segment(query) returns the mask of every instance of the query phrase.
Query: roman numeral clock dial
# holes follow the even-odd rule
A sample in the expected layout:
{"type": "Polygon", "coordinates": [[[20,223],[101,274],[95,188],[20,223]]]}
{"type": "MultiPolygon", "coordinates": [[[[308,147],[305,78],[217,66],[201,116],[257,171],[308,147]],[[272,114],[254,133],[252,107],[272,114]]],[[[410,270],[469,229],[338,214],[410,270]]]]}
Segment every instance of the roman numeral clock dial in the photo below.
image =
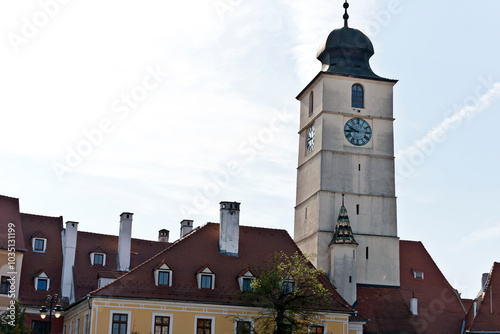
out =
{"type": "Polygon", "coordinates": [[[369,124],[364,119],[358,118],[350,118],[346,123],[344,129],[344,133],[347,140],[352,144],[356,146],[361,146],[365,145],[371,140],[372,130],[369,124]]]}

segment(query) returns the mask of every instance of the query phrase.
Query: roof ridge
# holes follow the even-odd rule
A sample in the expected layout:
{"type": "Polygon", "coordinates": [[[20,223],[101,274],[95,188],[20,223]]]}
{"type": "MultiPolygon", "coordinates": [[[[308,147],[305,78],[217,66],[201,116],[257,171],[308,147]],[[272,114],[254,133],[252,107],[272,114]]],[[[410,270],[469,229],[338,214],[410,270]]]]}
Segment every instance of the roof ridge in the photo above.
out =
{"type": "Polygon", "coordinates": [[[24,216],[29,216],[42,218],[46,218],[59,219],[59,217],[62,221],[63,217],[64,216],[51,216],[36,214],[26,213],[20,212],[20,214],[21,218],[24,214],[24,216]]]}
{"type": "MultiPolygon", "coordinates": [[[[78,231],[78,233],[82,233],[89,234],[107,236],[119,238],[119,235],[108,234],[104,233],[100,233],[85,231],[81,230],[83,231],[78,231]]],[[[131,240],[136,240],[152,242],[159,243],[164,243],[166,242],[155,240],[151,240],[147,239],[137,238],[132,237],[131,240]]],[[[168,244],[173,244],[169,242],[168,244]]]]}

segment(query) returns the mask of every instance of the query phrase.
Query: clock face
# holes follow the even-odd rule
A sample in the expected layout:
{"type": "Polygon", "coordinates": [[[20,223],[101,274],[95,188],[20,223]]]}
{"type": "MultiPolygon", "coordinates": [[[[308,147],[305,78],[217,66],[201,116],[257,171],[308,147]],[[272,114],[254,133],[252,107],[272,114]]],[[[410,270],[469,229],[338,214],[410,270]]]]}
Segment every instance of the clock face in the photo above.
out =
{"type": "Polygon", "coordinates": [[[306,142],[306,147],[308,152],[312,152],[314,148],[315,132],[315,128],[313,124],[308,130],[306,142]]]}
{"type": "Polygon", "coordinates": [[[364,119],[358,118],[350,118],[346,123],[344,129],[344,133],[347,140],[352,144],[358,146],[362,146],[368,143],[371,139],[372,131],[370,125],[364,119]]]}

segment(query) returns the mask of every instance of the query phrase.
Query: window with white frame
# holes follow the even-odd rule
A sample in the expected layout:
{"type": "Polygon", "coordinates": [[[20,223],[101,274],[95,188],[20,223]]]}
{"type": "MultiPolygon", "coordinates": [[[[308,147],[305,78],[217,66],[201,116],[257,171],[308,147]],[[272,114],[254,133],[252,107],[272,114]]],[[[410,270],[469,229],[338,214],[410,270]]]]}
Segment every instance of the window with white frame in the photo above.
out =
{"type": "Polygon", "coordinates": [[[215,287],[215,273],[211,270],[209,266],[205,266],[205,267],[197,272],[197,278],[198,288],[201,289],[212,289],[212,291],[215,287]]]}
{"type": "Polygon", "coordinates": [[[161,264],[155,268],[154,273],[155,285],[158,286],[172,286],[172,279],[173,271],[168,264],[164,261],[161,264]]]}
{"type": "Polygon", "coordinates": [[[154,334],[171,334],[172,332],[172,315],[158,314],[154,314],[153,317],[153,324],[154,334]]]}
{"type": "Polygon", "coordinates": [[[110,310],[110,316],[109,329],[108,334],[130,334],[131,322],[131,311],[115,310],[110,310]]]}
{"type": "Polygon", "coordinates": [[[195,333],[198,334],[215,334],[215,317],[211,316],[195,316],[195,326],[196,330],[195,333]]]}
{"type": "Polygon", "coordinates": [[[90,258],[91,264],[92,266],[97,265],[105,266],[106,264],[106,255],[105,253],[101,253],[93,252],[91,253],[90,254],[90,258]]]}
{"type": "Polygon", "coordinates": [[[43,271],[41,272],[35,276],[34,284],[35,290],[37,290],[48,291],[50,287],[50,277],[43,271]]]}
{"type": "Polygon", "coordinates": [[[241,319],[237,318],[236,320],[235,318],[235,334],[253,334],[253,320],[249,319],[241,319]]]}
{"type": "Polygon", "coordinates": [[[424,277],[424,273],[420,271],[416,271],[412,270],[414,277],[414,278],[418,279],[422,279],[423,281],[424,277]]]}
{"type": "Polygon", "coordinates": [[[33,238],[32,239],[32,248],[34,252],[39,252],[44,253],[46,250],[47,239],[46,238],[42,238],[37,237],[33,238]]]}
{"type": "Polygon", "coordinates": [[[255,274],[253,272],[250,268],[247,268],[246,270],[242,272],[243,273],[238,276],[238,280],[240,291],[244,292],[247,291],[251,291],[252,289],[251,284],[256,278],[255,274]]]}

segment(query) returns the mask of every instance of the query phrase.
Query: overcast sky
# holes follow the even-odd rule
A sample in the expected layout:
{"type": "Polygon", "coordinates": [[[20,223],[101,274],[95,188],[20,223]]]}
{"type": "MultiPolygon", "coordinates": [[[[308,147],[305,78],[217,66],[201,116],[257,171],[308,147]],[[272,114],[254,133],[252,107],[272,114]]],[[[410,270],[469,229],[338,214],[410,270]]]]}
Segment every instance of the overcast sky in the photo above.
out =
{"type": "MultiPolygon", "coordinates": [[[[64,221],[77,221],[81,230],[117,235],[120,212],[134,212],[133,237],[156,240],[159,228],[170,229],[172,239],[178,239],[181,219],[194,219],[196,226],[218,219],[220,200],[241,201],[241,224],[286,229],[293,236],[299,106],[295,97],[321,68],[315,52],[331,30],[342,26],[342,0],[284,1],[241,0],[135,1],[24,0],[0,2],[1,55],[0,70],[0,108],[2,115],[0,138],[0,194],[20,198],[21,212],[64,217],[64,221]]],[[[374,43],[375,53],[370,66],[380,76],[400,80],[394,90],[399,235],[403,239],[422,241],[451,284],[467,297],[476,297],[482,272],[489,272],[494,260],[499,262],[500,222],[499,198],[500,68],[498,63],[500,22],[498,1],[351,0],[349,25],[365,32],[374,43]]]]}

